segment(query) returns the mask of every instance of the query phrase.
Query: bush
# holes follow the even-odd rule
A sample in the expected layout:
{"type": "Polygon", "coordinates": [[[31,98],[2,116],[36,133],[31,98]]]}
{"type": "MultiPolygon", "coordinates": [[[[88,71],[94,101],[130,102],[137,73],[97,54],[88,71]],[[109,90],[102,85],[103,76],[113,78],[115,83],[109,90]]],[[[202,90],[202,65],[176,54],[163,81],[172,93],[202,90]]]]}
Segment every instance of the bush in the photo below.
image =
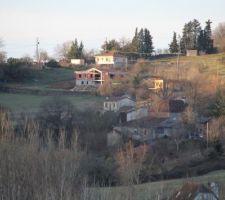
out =
{"type": "Polygon", "coordinates": [[[24,81],[33,77],[33,70],[31,69],[26,65],[20,62],[16,59],[8,59],[8,63],[1,64],[0,67],[0,81],[9,82],[20,82],[24,81]]]}
{"type": "Polygon", "coordinates": [[[46,65],[47,67],[54,68],[59,68],[60,66],[56,60],[53,59],[49,60],[49,61],[46,65]]]}

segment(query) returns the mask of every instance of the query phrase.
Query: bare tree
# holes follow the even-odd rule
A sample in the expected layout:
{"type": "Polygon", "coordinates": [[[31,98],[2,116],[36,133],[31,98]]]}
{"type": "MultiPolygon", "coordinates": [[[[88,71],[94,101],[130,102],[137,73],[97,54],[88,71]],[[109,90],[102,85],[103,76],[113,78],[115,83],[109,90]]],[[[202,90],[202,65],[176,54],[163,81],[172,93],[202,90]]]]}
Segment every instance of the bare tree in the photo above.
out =
{"type": "Polygon", "coordinates": [[[215,29],[213,33],[213,37],[215,46],[222,52],[225,52],[225,22],[221,23],[215,28],[215,29]]]}
{"type": "Polygon", "coordinates": [[[130,141],[125,147],[125,149],[120,149],[116,154],[116,162],[117,162],[119,166],[118,171],[122,183],[131,186],[129,185],[138,184],[139,182],[139,178],[140,174],[146,154],[146,146],[144,145],[139,148],[139,152],[135,151],[135,149],[132,143],[130,141]]]}
{"type": "Polygon", "coordinates": [[[48,54],[46,50],[41,49],[39,54],[39,58],[41,62],[46,62],[49,58],[48,54]]]}
{"type": "Polygon", "coordinates": [[[0,37],[0,63],[5,62],[6,58],[6,53],[7,52],[3,51],[4,44],[2,39],[0,37]]]}
{"type": "Polygon", "coordinates": [[[55,54],[57,55],[55,55],[57,59],[67,59],[67,56],[71,46],[72,42],[73,41],[69,41],[65,42],[62,44],[57,45],[55,49],[55,54]]]}

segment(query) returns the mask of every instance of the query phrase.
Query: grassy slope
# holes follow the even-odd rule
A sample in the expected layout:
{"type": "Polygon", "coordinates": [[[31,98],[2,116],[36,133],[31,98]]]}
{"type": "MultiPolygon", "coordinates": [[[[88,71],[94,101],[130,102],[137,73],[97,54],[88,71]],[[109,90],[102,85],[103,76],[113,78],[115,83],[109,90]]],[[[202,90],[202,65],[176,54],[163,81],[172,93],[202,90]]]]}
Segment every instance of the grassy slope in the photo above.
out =
{"type": "MultiPolygon", "coordinates": [[[[0,104],[6,106],[10,108],[14,111],[16,112],[27,111],[37,111],[41,103],[46,100],[53,98],[57,98],[56,97],[46,96],[36,95],[20,94],[16,94],[0,93],[0,104]]],[[[77,95],[75,96],[61,96],[61,98],[67,99],[71,101],[78,109],[84,109],[88,107],[92,107],[99,108],[102,104],[102,102],[103,98],[95,96],[87,95],[77,95]]]]}
{"type": "Polygon", "coordinates": [[[70,81],[74,79],[73,74],[74,70],[69,68],[70,69],[60,68],[48,68],[50,69],[46,69],[39,71],[34,71],[33,78],[30,80],[26,81],[22,83],[11,83],[7,85],[11,86],[27,88],[44,89],[48,87],[49,85],[60,82],[65,81],[70,81]]]}
{"type": "Polygon", "coordinates": [[[180,179],[165,181],[156,182],[143,184],[130,187],[120,187],[93,189],[93,188],[90,190],[93,196],[94,196],[99,199],[116,200],[124,200],[128,199],[129,195],[131,195],[133,200],[134,199],[140,200],[159,199],[157,198],[159,194],[163,194],[166,196],[170,196],[173,192],[181,187],[184,182],[189,181],[194,181],[206,184],[211,181],[217,182],[220,186],[220,193],[221,199],[225,199],[225,170],[221,170],[223,171],[216,171],[203,176],[191,178],[184,179],[180,179]]]}
{"type": "MultiPolygon", "coordinates": [[[[179,60],[180,62],[180,64],[185,64],[197,66],[205,68],[205,71],[203,72],[209,72],[211,73],[216,72],[217,68],[219,70],[219,74],[221,75],[225,75],[225,62],[223,65],[221,61],[223,57],[224,58],[225,58],[225,54],[223,53],[219,54],[216,54],[206,55],[194,57],[181,56],[179,60]]],[[[176,66],[177,62],[177,57],[173,58],[167,58],[155,60],[154,63],[167,63],[176,66]]]]}
{"type": "MultiPolygon", "coordinates": [[[[49,86],[56,83],[56,84],[65,81],[69,81],[73,80],[73,69],[55,68],[50,69],[45,69],[41,71],[37,71],[33,79],[19,84],[12,83],[8,84],[12,87],[18,87],[45,90],[53,90],[49,86]]],[[[46,100],[50,99],[55,97],[38,95],[20,94],[16,94],[0,93],[0,104],[1,104],[10,108],[15,112],[28,111],[32,112],[37,111],[41,103],[46,100]]],[[[103,98],[95,96],[87,95],[80,95],[78,94],[74,96],[62,96],[61,98],[67,99],[71,101],[76,107],[80,109],[84,109],[87,107],[101,108],[102,104],[103,98]]]]}

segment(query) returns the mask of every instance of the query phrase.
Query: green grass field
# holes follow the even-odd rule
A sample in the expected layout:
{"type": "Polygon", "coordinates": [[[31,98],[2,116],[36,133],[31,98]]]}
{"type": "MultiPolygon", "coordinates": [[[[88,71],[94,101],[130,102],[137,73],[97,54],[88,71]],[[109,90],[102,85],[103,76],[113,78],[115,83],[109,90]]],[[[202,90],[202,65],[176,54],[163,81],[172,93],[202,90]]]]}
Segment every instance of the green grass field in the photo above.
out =
{"type": "MultiPolygon", "coordinates": [[[[0,104],[9,108],[13,111],[16,112],[33,112],[38,111],[40,104],[44,101],[54,98],[59,98],[59,97],[55,96],[46,96],[38,95],[20,94],[16,94],[0,93],[0,104]]],[[[75,107],[79,109],[84,109],[89,107],[96,108],[101,108],[103,100],[103,98],[101,97],[90,95],[81,95],[77,94],[79,95],[69,96],[60,96],[60,99],[61,98],[66,99],[72,102],[75,107]]]]}
{"type": "Polygon", "coordinates": [[[47,88],[52,84],[61,82],[65,81],[69,81],[74,80],[74,69],[68,68],[69,69],[63,68],[47,68],[49,69],[39,70],[33,71],[32,78],[21,83],[9,83],[6,85],[13,87],[31,88],[38,89],[42,90],[47,88]]]}
{"type": "Polygon", "coordinates": [[[110,200],[126,200],[130,199],[139,200],[155,200],[162,199],[162,193],[166,197],[170,196],[173,192],[181,187],[185,182],[190,181],[195,181],[197,182],[206,184],[213,181],[219,184],[220,195],[220,199],[223,200],[225,199],[225,170],[221,170],[223,171],[216,171],[203,176],[191,178],[171,180],[167,181],[154,182],[128,187],[123,187],[101,188],[91,188],[90,191],[90,195],[94,197],[93,199],[110,200]]]}

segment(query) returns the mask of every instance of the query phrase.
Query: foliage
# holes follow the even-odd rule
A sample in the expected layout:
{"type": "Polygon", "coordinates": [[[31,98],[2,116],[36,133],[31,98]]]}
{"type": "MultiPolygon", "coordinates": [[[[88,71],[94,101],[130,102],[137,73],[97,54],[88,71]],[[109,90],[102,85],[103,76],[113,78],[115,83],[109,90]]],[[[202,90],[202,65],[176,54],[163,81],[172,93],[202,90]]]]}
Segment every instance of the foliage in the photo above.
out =
{"type": "Polygon", "coordinates": [[[137,37],[138,37],[138,45],[137,49],[139,54],[140,52],[141,57],[147,58],[150,57],[153,52],[154,47],[153,49],[152,35],[151,37],[150,32],[147,28],[143,29],[143,27],[139,32],[137,37]]]}
{"type": "Polygon", "coordinates": [[[213,32],[213,37],[215,45],[219,50],[221,52],[225,52],[225,21],[224,23],[220,23],[215,29],[213,32]]]}
{"type": "Polygon", "coordinates": [[[70,145],[70,142],[73,136],[74,131],[75,132],[73,123],[75,112],[76,114],[75,108],[70,101],[64,99],[58,98],[53,98],[55,99],[48,100],[42,103],[39,114],[38,115],[38,119],[40,126],[40,136],[44,139],[44,143],[48,136],[49,131],[50,132],[52,139],[55,143],[57,146],[59,141],[60,135],[60,133],[64,132],[67,145],[70,145]]]}
{"type": "Polygon", "coordinates": [[[3,41],[0,37],[0,63],[4,63],[6,59],[6,53],[3,49],[4,46],[3,41]]]}
{"type": "Polygon", "coordinates": [[[217,89],[219,90],[217,91],[214,103],[210,106],[210,111],[211,115],[217,117],[224,116],[225,114],[225,96],[222,90],[221,89],[217,89]]]}
{"type": "Polygon", "coordinates": [[[182,53],[186,53],[186,50],[193,50],[193,49],[206,52],[207,53],[213,53],[214,51],[212,36],[211,25],[212,22],[210,20],[206,21],[206,25],[204,29],[201,28],[201,25],[198,20],[194,19],[193,21],[190,21],[184,25],[183,32],[183,36],[182,36],[180,44],[182,53]]]}
{"type": "Polygon", "coordinates": [[[100,186],[106,186],[114,184],[117,180],[116,179],[115,170],[116,172],[116,165],[114,160],[110,158],[106,158],[105,156],[101,156],[94,154],[90,154],[89,156],[85,157],[81,160],[80,169],[81,173],[83,176],[87,176],[88,178],[89,183],[92,184],[94,183],[100,186]]]}
{"type": "Polygon", "coordinates": [[[172,41],[169,45],[170,54],[171,53],[178,53],[179,51],[179,44],[178,46],[177,35],[175,31],[173,35],[173,40],[172,41]]]}
{"type": "Polygon", "coordinates": [[[81,41],[79,46],[78,42],[76,38],[75,41],[72,42],[69,50],[66,57],[68,60],[75,59],[82,59],[83,57],[83,51],[84,47],[82,41],[81,41]]]}
{"type": "Polygon", "coordinates": [[[0,81],[9,82],[21,82],[32,78],[33,76],[33,70],[28,67],[27,63],[22,63],[20,59],[10,58],[6,61],[9,63],[6,63],[0,64],[0,81]]]}
{"type": "Polygon", "coordinates": [[[51,59],[51,61],[50,59],[46,65],[48,67],[52,68],[56,68],[60,67],[57,61],[53,59],[51,59]]]}
{"type": "Polygon", "coordinates": [[[119,51],[121,48],[120,43],[114,39],[108,41],[104,41],[106,42],[102,45],[102,49],[105,51],[119,51]]]}

